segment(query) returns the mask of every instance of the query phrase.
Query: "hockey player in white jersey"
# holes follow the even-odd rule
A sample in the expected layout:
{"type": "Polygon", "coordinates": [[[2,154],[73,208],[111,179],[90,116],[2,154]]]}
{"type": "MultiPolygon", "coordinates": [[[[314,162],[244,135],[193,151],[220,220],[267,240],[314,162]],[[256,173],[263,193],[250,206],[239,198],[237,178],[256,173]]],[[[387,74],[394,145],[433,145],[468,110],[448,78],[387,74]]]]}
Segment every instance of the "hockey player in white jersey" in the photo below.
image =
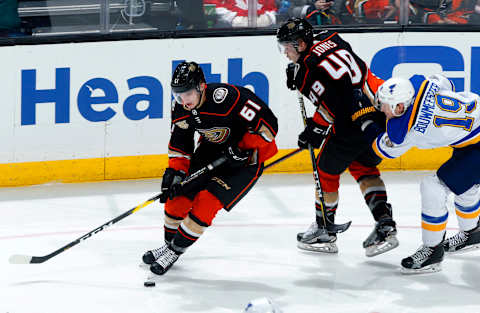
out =
{"type": "Polygon", "coordinates": [[[422,235],[423,245],[412,255],[402,260],[401,264],[403,273],[435,272],[440,270],[444,252],[453,253],[480,247],[480,229],[478,221],[480,210],[480,97],[474,93],[464,92],[454,92],[454,86],[447,78],[441,75],[428,76],[416,91],[410,81],[402,78],[392,78],[384,82],[379,88],[375,96],[375,108],[384,112],[387,118],[386,132],[382,132],[369,117],[373,108],[363,108],[359,105],[355,107],[352,118],[371,139],[373,148],[380,157],[386,159],[397,158],[414,146],[423,149],[449,146],[453,148],[453,155],[434,174],[423,179],[420,186],[422,203],[422,235]],[[446,205],[447,196],[453,192],[454,196],[455,209],[460,229],[459,233],[445,240],[448,211],[446,205]]]}

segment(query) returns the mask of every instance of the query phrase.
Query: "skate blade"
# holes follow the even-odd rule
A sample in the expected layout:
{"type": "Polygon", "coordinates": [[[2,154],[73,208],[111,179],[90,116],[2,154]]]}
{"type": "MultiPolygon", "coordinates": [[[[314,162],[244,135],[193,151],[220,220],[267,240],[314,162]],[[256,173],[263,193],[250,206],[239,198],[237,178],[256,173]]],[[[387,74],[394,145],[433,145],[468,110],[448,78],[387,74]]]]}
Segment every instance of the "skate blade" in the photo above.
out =
{"type": "Polygon", "coordinates": [[[407,275],[423,274],[428,273],[433,273],[441,271],[441,263],[435,263],[419,269],[412,269],[404,268],[402,265],[401,269],[401,273],[407,275]]]}
{"type": "Polygon", "coordinates": [[[335,243],[324,243],[318,244],[320,243],[310,244],[299,242],[297,242],[297,247],[300,249],[307,251],[324,253],[335,254],[333,253],[338,253],[338,248],[335,243]]]}
{"type": "Polygon", "coordinates": [[[446,250],[445,252],[449,255],[458,255],[471,252],[480,248],[480,244],[474,244],[476,245],[471,245],[467,247],[465,247],[459,250],[455,251],[451,251],[451,252],[446,250]]]}
{"type": "Polygon", "coordinates": [[[399,246],[399,242],[395,235],[391,235],[393,236],[388,236],[385,241],[378,244],[367,247],[365,253],[367,257],[372,257],[389,251],[399,246]]]}

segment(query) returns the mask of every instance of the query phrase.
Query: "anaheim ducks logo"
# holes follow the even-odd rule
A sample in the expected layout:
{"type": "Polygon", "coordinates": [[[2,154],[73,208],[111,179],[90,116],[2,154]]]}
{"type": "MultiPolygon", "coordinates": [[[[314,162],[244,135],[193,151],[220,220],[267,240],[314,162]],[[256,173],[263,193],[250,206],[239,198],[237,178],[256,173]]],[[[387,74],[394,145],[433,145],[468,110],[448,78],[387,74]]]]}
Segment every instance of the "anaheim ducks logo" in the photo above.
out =
{"type": "Polygon", "coordinates": [[[182,129],[187,129],[189,128],[189,124],[185,121],[187,120],[183,120],[174,124],[182,129]]]}
{"type": "Polygon", "coordinates": [[[209,141],[213,143],[220,143],[218,144],[225,142],[228,137],[230,132],[230,128],[213,128],[209,129],[197,129],[198,132],[202,135],[209,141]]]}

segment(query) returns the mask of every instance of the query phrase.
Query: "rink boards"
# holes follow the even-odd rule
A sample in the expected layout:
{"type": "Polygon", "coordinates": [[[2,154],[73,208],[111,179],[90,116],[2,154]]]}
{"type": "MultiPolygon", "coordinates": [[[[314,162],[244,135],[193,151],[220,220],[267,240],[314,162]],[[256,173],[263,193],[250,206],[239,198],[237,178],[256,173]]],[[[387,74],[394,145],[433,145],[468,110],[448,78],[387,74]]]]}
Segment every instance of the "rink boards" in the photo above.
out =
{"type": "MultiPolygon", "coordinates": [[[[279,118],[279,133],[277,139],[281,155],[296,148],[297,135],[303,129],[296,94],[285,88],[284,71],[287,61],[278,51],[274,36],[253,37],[147,40],[4,47],[0,48],[2,87],[2,113],[0,117],[0,136],[2,144],[0,151],[0,187],[44,183],[52,181],[72,182],[153,177],[161,176],[167,164],[167,148],[170,131],[170,107],[171,99],[169,81],[176,64],[186,59],[200,63],[209,82],[224,82],[250,87],[269,105],[279,118]]],[[[457,90],[470,90],[480,94],[480,37],[475,33],[371,33],[371,34],[342,34],[379,77],[386,79],[394,75],[409,76],[442,72],[454,82],[457,90]]],[[[427,151],[412,150],[401,158],[382,162],[382,168],[391,170],[408,169],[435,169],[450,156],[451,150],[447,148],[427,151]]],[[[274,167],[270,171],[287,172],[299,172],[312,170],[308,154],[304,152],[274,167]]],[[[307,111],[312,112],[313,106],[307,104],[307,111]]]]}

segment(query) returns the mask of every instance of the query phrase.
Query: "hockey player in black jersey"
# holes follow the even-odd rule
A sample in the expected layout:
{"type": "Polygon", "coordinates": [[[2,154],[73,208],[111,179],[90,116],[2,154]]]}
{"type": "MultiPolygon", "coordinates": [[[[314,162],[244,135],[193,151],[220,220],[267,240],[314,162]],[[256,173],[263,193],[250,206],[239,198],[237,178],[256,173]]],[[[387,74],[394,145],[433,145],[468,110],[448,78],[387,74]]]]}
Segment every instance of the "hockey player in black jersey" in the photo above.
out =
{"type": "Polygon", "coordinates": [[[206,84],[202,69],[194,62],[182,62],[175,70],[171,82],[172,92],[175,99],[172,109],[172,127],[169,145],[169,167],[165,170],[162,182],[162,193],[164,197],[159,200],[165,204],[164,239],[165,243],[162,247],[148,251],[143,256],[143,262],[150,265],[150,270],[156,274],[163,275],[177,260],[180,255],[199,238],[211,223],[218,211],[223,208],[229,211],[244,197],[255,184],[263,172],[263,163],[277,153],[275,137],[278,130],[277,119],[267,105],[251,91],[243,87],[220,83],[206,84]],[[202,176],[183,186],[179,184],[187,175],[222,157],[226,157],[227,162],[207,176],[202,176]],[[198,142],[193,138],[196,132],[199,136],[198,142]]]}
{"type": "MultiPolygon", "coordinates": [[[[393,219],[391,206],[387,201],[386,189],[377,166],[382,160],[375,154],[358,126],[352,122],[352,103],[356,101],[371,102],[378,87],[383,81],[372,74],[366,64],[353,51],[350,45],[335,32],[326,30],[321,32],[314,38],[313,28],[306,20],[297,18],[286,21],[277,31],[277,39],[280,50],[292,61],[287,68],[287,87],[293,90],[298,90],[317,107],[313,117],[307,120],[307,127],[298,136],[298,145],[303,148],[313,147],[319,148],[324,139],[325,143],[316,160],[324,199],[326,223],[333,223],[339,200],[339,176],[348,168],[351,175],[355,178],[376,222],[374,230],[363,243],[367,256],[374,256],[399,246],[396,237],[396,224],[393,219]],[[331,131],[327,133],[328,125],[332,125],[331,131]]],[[[316,194],[316,220],[308,230],[297,235],[297,244],[299,248],[317,252],[337,253],[335,232],[325,236],[325,231],[318,227],[324,227],[323,216],[319,197],[316,194]]],[[[384,121],[385,117],[378,113],[378,118],[384,121]]]]}

